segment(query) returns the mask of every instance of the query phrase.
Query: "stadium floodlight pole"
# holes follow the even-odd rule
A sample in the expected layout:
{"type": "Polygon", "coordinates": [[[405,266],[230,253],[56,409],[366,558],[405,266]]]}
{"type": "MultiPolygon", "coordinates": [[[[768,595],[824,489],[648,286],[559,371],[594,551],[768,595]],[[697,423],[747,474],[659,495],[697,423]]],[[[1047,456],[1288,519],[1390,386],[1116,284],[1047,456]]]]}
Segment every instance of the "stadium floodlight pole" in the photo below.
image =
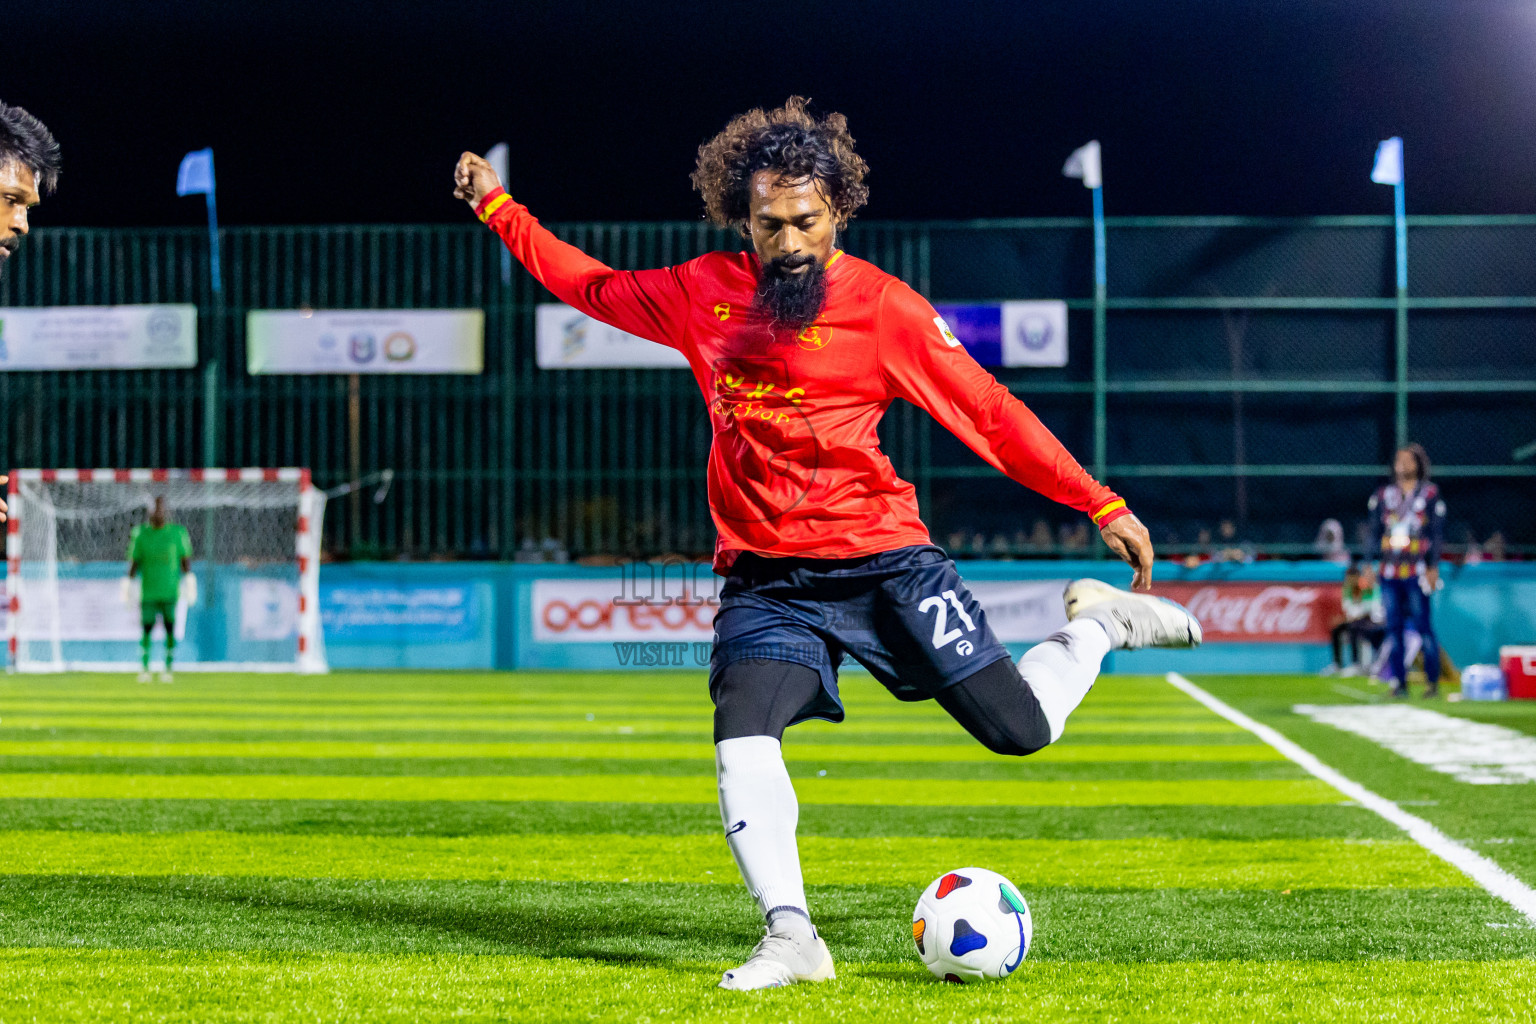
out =
{"type": "MultiPolygon", "coordinates": [[[[499,142],[486,152],[485,158],[491,165],[504,187],[508,187],[509,145],[505,142],[499,142]]],[[[512,269],[512,252],[504,246],[499,246],[500,252],[501,278],[503,286],[510,286],[512,269]]]]}
{"type": "Polygon", "coordinates": [[[1101,147],[1097,140],[1092,140],[1073,152],[1064,164],[1062,172],[1064,176],[1081,179],[1092,195],[1094,252],[1093,344],[1094,400],[1094,474],[1102,482],[1107,474],[1107,334],[1106,314],[1107,292],[1106,248],[1102,185],[1101,147]]]}
{"type": "Polygon", "coordinates": [[[1371,176],[1373,182],[1394,186],[1394,208],[1396,283],[1396,320],[1395,443],[1399,446],[1408,443],[1408,327],[1407,230],[1405,208],[1403,157],[1403,140],[1397,135],[1378,143],[1371,176]]]}
{"type": "Polygon", "coordinates": [[[206,148],[186,153],[179,166],[177,178],[177,196],[200,194],[205,196],[209,227],[209,247],[210,281],[213,303],[210,349],[212,353],[204,364],[204,405],[203,442],[205,467],[217,466],[218,460],[218,382],[224,312],[216,203],[216,188],[213,149],[206,148]]]}
{"type": "MultiPolygon", "coordinates": [[[[499,331],[505,342],[501,357],[505,362],[502,377],[504,391],[502,403],[502,422],[503,436],[511,437],[513,429],[513,410],[517,403],[516,389],[518,385],[516,364],[509,354],[513,349],[511,332],[514,319],[514,295],[511,288],[513,257],[510,248],[498,244],[502,287],[500,294],[499,331]]],[[[509,179],[509,144],[500,141],[486,152],[486,158],[503,186],[507,186],[509,179]]],[[[505,466],[502,482],[504,507],[511,509],[516,508],[516,475],[509,461],[505,466]]],[[[515,530],[507,530],[501,541],[503,553],[509,556],[516,544],[515,530]]],[[[503,457],[510,458],[510,445],[503,457]]]]}

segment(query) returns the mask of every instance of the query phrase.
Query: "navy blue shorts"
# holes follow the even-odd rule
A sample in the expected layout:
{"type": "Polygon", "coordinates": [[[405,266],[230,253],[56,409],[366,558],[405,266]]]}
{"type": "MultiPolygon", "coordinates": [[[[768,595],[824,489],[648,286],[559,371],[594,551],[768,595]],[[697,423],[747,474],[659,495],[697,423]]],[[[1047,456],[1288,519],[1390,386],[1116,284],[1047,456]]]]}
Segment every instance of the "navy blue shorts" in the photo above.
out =
{"type": "Polygon", "coordinates": [[[922,544],[851,559],[770,558],[747,553],[739,556],[720,592],[710,671],[711,694],[726,666],[744,659],[772,659],[800,664],[820,673],[823,693],[794,719],[844,720],[835,674],[846,652],[901,700],[923,700],[1010,654],[988,627],[983,610],[963,583],[953,562],[936,546],[922,544]]]}

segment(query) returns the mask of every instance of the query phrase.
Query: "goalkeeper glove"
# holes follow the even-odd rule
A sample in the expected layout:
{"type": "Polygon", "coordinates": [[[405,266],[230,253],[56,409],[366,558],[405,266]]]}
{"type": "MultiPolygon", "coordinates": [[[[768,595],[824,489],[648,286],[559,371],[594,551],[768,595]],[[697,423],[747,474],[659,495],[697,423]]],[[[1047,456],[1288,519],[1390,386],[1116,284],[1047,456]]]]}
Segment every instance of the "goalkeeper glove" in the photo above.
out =
{"type": "Polygon", "coordinates": [[[122,602],[131,609],[139,605],[139,590],[138,585],[139,581],[135,578],[126,576],[120,579],[120,594],[122,602]]]}
{"type": "Polygon", "coordinates": [[[196,604],[198,599],[198,589],[196,576],[190,572],[183,575],[180,582],[181,596],[186,606],[192,606],[196,604]]]}

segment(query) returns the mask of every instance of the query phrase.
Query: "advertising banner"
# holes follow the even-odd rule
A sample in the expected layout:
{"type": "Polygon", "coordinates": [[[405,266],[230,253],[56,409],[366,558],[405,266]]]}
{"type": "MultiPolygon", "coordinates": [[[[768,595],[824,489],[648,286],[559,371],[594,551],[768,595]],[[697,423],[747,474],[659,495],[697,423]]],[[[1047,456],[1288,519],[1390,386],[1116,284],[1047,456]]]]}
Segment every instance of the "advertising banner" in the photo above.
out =
{"type": "Polygon", "coordinates": [[[625,598],[626,582],[617,577],[593,579],[539,579],[532,583],[532,633],[534,641],[549,643],[609,643],[616,641],[712,641],[714,616],[719,604],[698,598],[687,602],[625,598]]]}
{"type": "Polygon", "coordinates": [[[255,577],[240,580],[239,635],[243,641],[273,641],[296,640],[298,635],[299,591],[297,584],[288,581],[255,577]]]}
{"type": "Polygon", "coordinates": [[[197,365],[196,305],[169,305],[73,306],[26,308],[0,308],[0,370],[67,370],[90,369],[186,368],[197,365]]]}
{"type": "Polygon", "coordinates": [[[1004,643],[1034,643],[1046,639],[1067,624],[1062,595],[1069,580],[1021,581],[985,581],[967,582],[967,586],[984,609],[988,623],[999,640],[1004,643]]]}
{"type": "Polygon", "coordinates": [[[1067,306],[1063,300],[1029,300],[986,305],[964,304],[939,304],[934,307],[949,326],[954,335],[978,362],[987,367],[1059,367],[1067,365],[1067,306]]]}
{"type": "Polygon", "coordinates": [[[627,368],[685,368],[689,365],[682,353],[674,349],[624,332],[560,303],[542,303],[536,309],[536,360],[540,369],[627,368]]]}
{"type": "Polygon", "coordinates": [[[1206,583],[1154,583],[1153,593],[1177,601],[1189,609],[1202,624],[1205,642],[1327,643],[1334,620],[1342,614],[1340,588],[1337,584],[1303,583],[1224,582],[1206,583]]]}
{"type": "Polygon", "coordinates": [[[477,309],[427,310],[374,310],[251,310],[247,315],[247,361],[249,374],[480,374],[484,365],[484,312],[477,309]]]}
{"type": "Polygon", "coordinates": [[[327,644],[372,643],[427,646],[476,639],[482,627],[484,617],[480,589],[471,583],[329,584],[322,582],[320,589],[321,618],[327,644]]]}
{"type": "MultiPolygon", "coordinates": [[[[57,581],[58,601],[58,638],[62,641],[138,641],[142,635],[141,613],[139,607],[126,605],[122,599],[119,578],[64,578],[57,581]]],[[[54,634],[51,605],[43,600],[30,600],[32,595],[51,583],[31,580],[24,582],[21,595],[18,633],[21,640],[43,641],[52,639],[54,634]]],[[[185,637],[187,618],[185,605],[178,605],[176,636],[185,637]]],[[[163,624],[156,623],[154,637],[163,636],[163,624]]]]}

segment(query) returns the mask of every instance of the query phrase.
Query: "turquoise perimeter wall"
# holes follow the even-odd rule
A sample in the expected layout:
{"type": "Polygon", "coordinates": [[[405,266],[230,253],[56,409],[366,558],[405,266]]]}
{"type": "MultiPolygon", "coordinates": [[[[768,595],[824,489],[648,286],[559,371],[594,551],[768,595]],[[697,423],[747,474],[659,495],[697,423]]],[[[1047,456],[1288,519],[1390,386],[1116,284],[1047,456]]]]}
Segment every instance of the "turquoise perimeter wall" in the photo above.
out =
{"type": "MultiPolygon", "coordinates": [[[[532,620],[534,581],[617,580],[620,570],[547,564],[471,563],[344,563],[326,565],[322,571],[322,610],[327,623],[326,641],[331,667],[338,669],[397,668],[471,669],[558,668],[614,671],[625,667],[611,644],[560,644],[536,640],[532,620]],[[399,612],[392,617],[347,612],[371,593],[399,612]]],[[[1536,643],[1536,563],[1498,563],[1444,568],[1446,587],[1435,599],[1436,628],[1457,665],[1496,661],[1499,645],[1536,643]]],[[[1143,651],[1112,654],[1105,670],[1122,672],[1273,673],[1315,672],[1330,660],[1326,645],[1280,643],[1212,644],[1195,651],[1143,651]]],[[[1212,564],[1189,570],[1167,563],[1157,565],[1156,578],[1166,581],[1254,581],[1292,583],[1339,581],[1341,569],[1324,562],[1264,562],[1250,565],[1212,564]]],[[[1126,586],[1130,571],[1109,561],[967,561],[959,563],[963,576],[974,581],[1059,579],[1092,575],[1126,586]]],[[[696,669],[708,654],[689,645],[680,666],[696,669]]]]}

